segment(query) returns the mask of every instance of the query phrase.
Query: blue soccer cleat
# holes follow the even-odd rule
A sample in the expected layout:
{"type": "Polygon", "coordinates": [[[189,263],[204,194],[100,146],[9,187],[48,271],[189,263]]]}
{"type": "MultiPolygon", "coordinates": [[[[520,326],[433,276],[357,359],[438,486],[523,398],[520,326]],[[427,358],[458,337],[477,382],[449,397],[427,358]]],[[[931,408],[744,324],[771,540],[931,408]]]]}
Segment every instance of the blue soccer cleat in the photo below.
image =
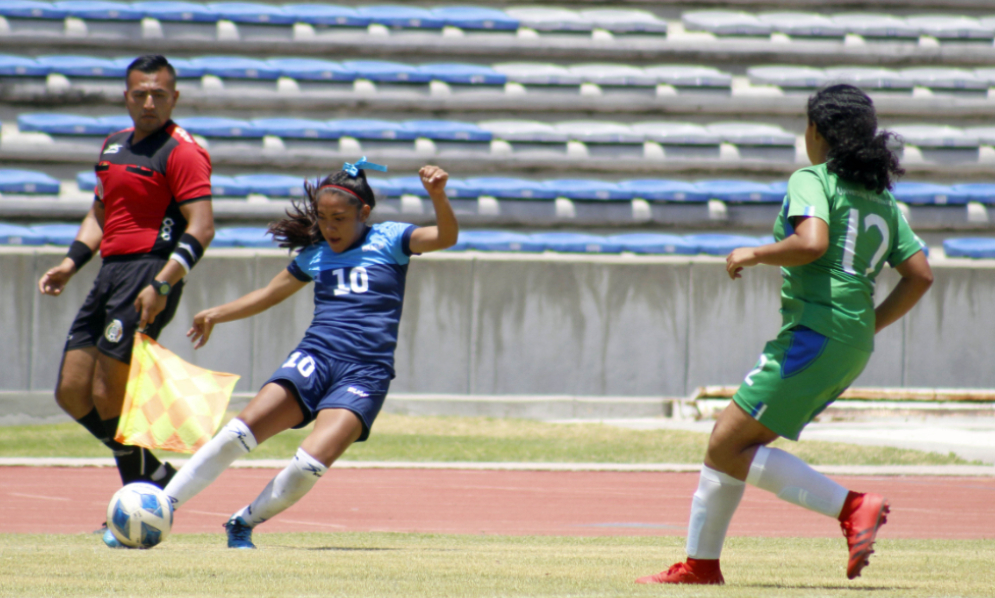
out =
{"type": "Polygon", "coordinates": [[[248,549],[255,549],[256,547],[253,543],[251,538],[252,534],[252,527],[247,524],[241,517],[233,516],[224,526],[226,529],[229,548],[248,549]]]}
{"type": "Polygon", "coordinates": [[[129,548],[121,543],[116,537],[110,529],[105,529],[101,538],[107,547],[114,549],[129,548]]]}

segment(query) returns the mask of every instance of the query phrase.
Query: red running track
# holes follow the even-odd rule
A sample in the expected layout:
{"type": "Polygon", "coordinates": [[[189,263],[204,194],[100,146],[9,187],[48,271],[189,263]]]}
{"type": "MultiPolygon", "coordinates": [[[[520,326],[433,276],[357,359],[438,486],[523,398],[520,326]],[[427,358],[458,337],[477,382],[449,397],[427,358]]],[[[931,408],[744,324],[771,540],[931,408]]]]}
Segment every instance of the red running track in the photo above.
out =
{"type": "MultiPolygon", "coordinates": [[[[479,534],[600,536],[605,535],[684,535],[692,496],[697,484],[698,474],[643,472],[563,472],[379,469],[332,469],[301,502],[259,528],[258,532],[341,531],[376,531],[479,534]]],[[[76,533],[93,531],[104,520],[107,502],[120,484],[114,468],[62,468],[0,467],[0,533],[76,533]]],[[[892,511],[881,538],[995,539],[995,517],[991,517],[991,504],[995,502],[995,478],[856,477],[835,479],[850,489],[883,493],[892,501],[892,511]]],[[[780,501],[770,494],[749,486],[731,526],[731,536],[836,537],[840,535],[837,522],[780,501]]],[[[231,469],[177,512],[174,533],[217,532],[230,514],[252,500],[278,470],[231,469]]]]}

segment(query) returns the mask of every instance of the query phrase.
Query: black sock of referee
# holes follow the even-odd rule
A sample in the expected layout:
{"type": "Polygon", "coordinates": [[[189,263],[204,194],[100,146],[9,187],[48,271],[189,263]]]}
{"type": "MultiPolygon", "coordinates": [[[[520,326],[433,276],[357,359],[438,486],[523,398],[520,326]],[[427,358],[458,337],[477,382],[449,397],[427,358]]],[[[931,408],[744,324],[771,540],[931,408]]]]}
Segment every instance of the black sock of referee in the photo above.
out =
{"type": "Polygon", "coordinates": [[[140,447],[124,445],[114,440],[120,417],[115,417],[111,419],[102,421],[105,437],[100,440],[112,450],[123,484],[126,484],[147,479],[152,472],[156,472],[162,465],[154,455],[147,449],[140,447]]]}

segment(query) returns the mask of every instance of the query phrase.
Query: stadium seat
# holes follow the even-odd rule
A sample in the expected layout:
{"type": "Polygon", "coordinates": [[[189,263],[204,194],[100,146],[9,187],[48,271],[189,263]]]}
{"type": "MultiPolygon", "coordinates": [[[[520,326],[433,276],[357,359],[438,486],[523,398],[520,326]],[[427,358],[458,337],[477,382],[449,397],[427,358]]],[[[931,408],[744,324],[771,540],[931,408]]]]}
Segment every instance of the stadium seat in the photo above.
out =
{"type": "Polygon", "coordinates": [[[776,85],[786,90],[797,89],[810,90],[820,87],[829,81],[825,72],[820,69],[802,66],[764,66],[760,67],[751,67],[746,70],[752,84],[763,85],[776,85]]]}
{"type": "Polygon", "coordinates": [[[60,182],[45,173],[27,170],[5,169],[0,169],[0,193],[7,194],[38,194],[57,195],[60,191],[60,182]]]}
{"type": "Polygon", "coordinates": [[[499,231],[475,230],[477,231],[460,231],[457,246],[452,249],[468,249],[480,251],[526,252],[543,252],[546,247],[544,243],[535,239],[529,235],[518,233],[499,231]]]}
{"type": "Polygon", "coordinates": [[[391,177],[390,184],[391,196],[410,195],[425,198],[430,197],[424,187],[419,176],[404,176],[402,177],[391,177]]]}
{"type": "Polygon", "coordinates": [[[760,241],[754,237],[726,234],[711,234],[698,234],[685,236],[686,241],[694,246],[698,247],[699,253],[711,255],[725,256],[735,249],[741,247],[755,247],[760,245],[760,241]]]}
{"type": "Polygon", "coordinates": [[[623,249],[621,243],[611,241],[605,237],[582,233],[562,232],[548,232],[546,233],[537,233],[530,235],[531,239],[536,242],[544,245],[547,251],[574,253],[620,253],[623,249]]]}
{"type": "Polygon", "coordinates": [[[701,190],[696,184],[684,181],[658,180],[637,180],[623,181],[618,184],[619,188],[631,193],[633,197],[649,201],[666,202],[706,202],[710,199],[709,195],[701,190]]]}
{"type": "MultiPolygon", "coordinates": [[[[280,76],[292,78],[300,85],[301,82],[343,82],[351,88],[351,84],[360,75],[354,70],[346,67],[336,62],[325,60],[309,58],[274,58],[266,61],[267,65],[277,70],[280,76]]],[[[329,89],[327,85],[321,84],[318,88],[329,89]]]]}
{"type": "MultiPolygon", "coordinates": [[[[900,136],[907,146],[916,146],[926,161],[945,164],[964,163],[973,163],[978,161],[980,143],[978,137],[966,134],[964,130],[952,127],[939,125],[901,125],[892,127],[891,131],[900,136]]],[[[905,147],[905,153],[908,154],[909,148],[905,147]]]]}
{"type": "Polygon", "coordinates": [[[709,132],[704,126],[690,123],[672,122],[645,122],[632,124],[630,128],[635,134],[643,136],[645,140],[657,143],[663,148],[664,156],[668,158],[718,158],[720,154],[721,135],[709,132]]]}
{"type": "Polygon", "coordinates": [[[510,8],[505,11],[510,18],[516,19],[520,22],[520,26],[537,31],[554,33],[589,32],[593,29],[591,22],[581,16],[578,12],[562,8],[528,7],[510,8]]]}
{"type": "Polygon", "coordinates": [[[90,170],[77,173],[76,178],[77,187],[83,192],[93,192],[95,189],[97,181],[97,177],[94,171],[90,170]]]}
{"type": "Polygon", "coordinates": [[[915,85],[935,90],[965,92],[970,92],[974,95],[986,95],[989,87],[989,82],[968,70],[952,68],[919,67],[901,70],[901,75],[911,79],[915,85]]]}
{"type": "MultiPolygon", "coordinates": [[[[457,63],[423,64],[416,69],[429,76],[432,81],[445,83],[446,92],[465,90],[478,90],[492,87],[494,91],[503,92],[503,87],[507,80],[507,76],[487,66],[481,65],[457,63]]],[[[435,88],[432,93],[436,93],[435,88]]]]}
{"type": "MultiPolygon", "coordinates": [[[[190,59],[190,64],[198,68],[202,68],[205,74],[216,76],[224,80],[241,80],[274,81],[280,76],[280,69],[262,60],[235,56],[205,56],[190,59]]],[[[272,83],[266,85],[272,88],[272,83]]]]}
{"type": "Polygon", "coordinates": [[[127,64],[121,65],[121,63],[111,59],[88,56],[64,55],[54,55],[50,56],[40,56],[36,60],[39,65],[48,68],[50,72],[61,74],[68,77],[103,78],[111,78],[123,80],[126,73],[127,64]]]}
{"type": "Polygon", "coordinates": [[[50,71],[50,67],[40,64],[35,59],[21,56],[5,55],[0,55],[0,78],[13,77],[19,78],[26,77],[45,77],[50,71]]]}
{"type": "Polygon", "coordinates": [[[911,25],[903,19],[891,15],[867,13],[846,13],[834,15],[831,20],[837,25],[843,28],[848,32],[870,40],[880,40],[895,41],[917,39],[920,35],[919,28],[911,25]]]}
{"type": "Polygon", "coordinates": [[[258,3],[238,2],[220,2],[208,4],[209,9],[215,11],[221,18],[237,23],[245,23],[275,25],[293,25],[295,18],[283,11],[281,6],[258,3]]]}
{"type": "MultiPolygon", "coordinates": [[[[211,181],[212,195],[216,197],[245,197],[252,191],[248,183],[239,182],[234,177],[212,174],[211,181]]],[[[79,182],[79,177],[86,173],[82,173],[76,178],[79,182]]]]}
{"type": "Polygon", "coordinates": [[[572,73],[565,67],[557,65],[541,63],[500,63],[493,65],[494,70],[506,76],[508,81],[528,86],[526,89],[530,92],[547,90],[562,93],[564,87],[571,88],[577,88],[582,82],[582,78],[578,75],[572,73]]]}
{"type": "Polygon", "coordinates": [[[617,183],[597,180],[571,179],[556,179],[543,182],[543,187],[555,192],[557,197],[564,197],[572,200],[593,201],[629,201],[634,197],[631,190],[621,188],[617,183]]]}
{"type": "Polygon", "coordinates": [[[995,28],[990,25],[983,25],[976,19],[964,16],[936,15],[917,15],[908,17],[905,20],[912,26],[918,28],[922,34],[934,37],[941,41],[958,40],[968,40],[991,41],[995,38],[995,28]]]}
{"type": "Polygon", "coordinates": [[[598,85],[602,91],[631,91],[636,90],[655,95],[657,82],[656,77],[648,75],[640,68],[632,66],[605,63],[607,64],[579,64],[568,67],[568,72],[581,78],[582,82],[598,85]]]}
{"type": "Polygon", "coordinates": [[[343,67],[357,73],[357,78],[369,82],[362,88],[377,92],[391,90],[414,91],[427,94],[430,88],[431,75],[422,71],[416,66],[396,62],[369,60],[352,60],[342,62],[343,67]]]}
{"type": "Polygon", "coordinates": [[[975,127],[965,128],[964,131],[966,135],[978,138],[980,144],[991,146],[995,146],[995,127],[989,126],[983,127],[975,127]]]}
{"type": "MultiPolygon", "coordinates": [[[[490,132],[494,139],[508,145],[504,151],[515,153],[533,153],[562,154],[566,152],[569,137],[566,133],[558,131],[551,125],[535,121],[486,121],[478,123],[479,127],[490,132]]],[[[496,151],[493,144],[492,151],[496,151]]]]}
{"type": "Polygon", "coordinates": [[[995,239],[989,238],[959,238],[957,239],[948,239],[943,242],[944,251],[947,257],[962,257],[978,259],[982,259],[995,258],[995,239]]]}
{"type": "Polygon", "coordinates": [[[78,224],[49,224],[35,225],[30,227],[32,232],[44,238],[44,244],[63,246],[67,246],[72,243],[79,231],[80,225],[78,224]]]}
{"type": "Polygon", "coordinates": [[[995,184],[991,183],[965,183],[951,186],[951,190],[955,193],[966,197],[968,201],[974,201],[989,205],[995,205],[995,184]]]}
{"type": "Polygon", "coordinates": [[[66,10],[54,7],[48,2],[43,2],[32,0],[6,0],[0,4],[0,15],[7,23],[8,32],[0,32],[0,36],[4,34],[30,36],[63,36],[65,27],[64,22],[66,15],[66,10]]]}
{"type": "Polygon", "coordinates": [[[281,7],[284,13],[291,17],[297,22],[306,23],[316,27],[316,31],[341,28],[367,28],[372,21],[368,16],[360,15],[355,8],[351,7],[329,4],[288,4],[281,7]]]}
{"type": "Polygon", "coordinates": [[[265,195],[269,197],[301,197],[303,193],[303,177],[278,174],[246,174],[233,177],[236,183],[248,187],[250,193],[265,195]]]}
{"type": "Polygon", "coordinates": [[[166,39],[182,39],[213,40],[218,37],[218,30],[217,23],[222,17],[218,11],[204,4],[182,1],[150,1],[133,3],[132,8],[141,11],[144,16],[156,20],[162,37],[166,39]]]}
{"type": "Polygon", "coordinates": [[[18,127],[21,132],[38,132],[53,135],[80,136],[95,136],[104,137],[111,132],[107,124],[102,124],[94,117],[79,115],[51,113],[32,113],[28,114],[20,114],[17,119],[18,127]]]}
{"type": "Polygon", "coordinates": [[[580,11],[580,18],[590,23],[594,28],[606,30],[614,34],[654,34],[658,35],[667,33],[667,23],[648,11],[625,9],[589,9],[580,11]]]}
{"type": "Polygon", "coordinates": [[[716,199],[728,202],[739,203],[782,203],[784,194],[773,189],[767,184],[749,181],[725,180],[705,180],[695,184],[696,189],[709,199],[716,199]]]}
{"type": "Polygon", "coordinates": [[[367,149],[381,148],[390,149],[414,149],[413,141],[417,138],[415,132],[405,128],[401,123],[371,119],[345,119],[328,121],[328,125],[338,137],[345,137],[358,140],[360,146],[355,149],[361,151],[367,149]]]}
{"type": "Polygon", "coordinates": [[[828,17],[814,13],[786,12],[759,13],[757,17],[760,22],[770,25],[772,32],[781,33],[791,36],[821,38],[842,38],[846,33],[846,29],[828,17]]]}
{"type": "Polygon", "coordinates": [[[372,6],[361,6],[356,9],[358,15],[369,18],[371,22],[392,29],[442,29],[445,25],[445,19],[435,15],[429,10],[423,8],[404,6],[376,5],[372,6]]]}
{"type": "Polygon", "coordinates": [[[0,223],[0,245],[45,245],[45,235],[34,231],[28,227],[7,223],[0,223]]]}
{"type": "Polygon", "coordinates": [[[437,154],[462,154],[468,152],[489,152],[492,133],[472,123],[443,120],[412,120],[402,123],[402,128],[410,133],[417,139],[424,139],[431,140],[437,154]]]}
{"type": "Polygon", "coordinates": [[[586,153],[591,156],[603,156],[615,158],[624,157],[642,157],[643,151],[644,136],[636,133],[627,125],[620,123],[589,121],[569,121],[555,124],[554,129],[558,132],[566,134],[573,141],[581,142],[586,153]]]}
{"type": "Polygon", "coordinates": [[[503,11],[488,8],[468,6],[438,7],[431,11],[433,17],[442,19],[446,25],[464,30],[505,31],[516,31],[520,24],[518,20],[510,16],[503,11]]]}
{"type": "Polygon", "coordinates": [[[772,31],[771,25],[760,20],[756,16],[741,12],[719,11],[693,11],[682,14],[681,20],[686,30],[691,31],[704,31],[721,36],[768,36],[772,31]]]}
{"type": "Polygon", "coordinates": [[[680,91],[691,91],[695,92],[710,91],[719,91],[727,93],[730,91],[732,78],[730,74],[723,72],[711,67],[688,65],[660,65],[643,68],[643,72],[648,76],[655,78],[658,83],[669,85],[680,91]]]}
{"type": "Polygon", "coordinates": [[[471,178],[464,180],[464,186],[468,189],[475,189],[479,195],[494,197],[498,199],[527,200],[554,200],[558,195],[557,190],[551,188],[538,181],[505,177],[482,177],[478,178],[471,178]]]}
{"type": "Polygon", "coordinates": [[[608,243],[620,245],[623,251],[639,254],[664,254],[693,255],[699,252],[698,247],[681,236],[668,234],[652,233],[631,233],[605,237],[608,243]]]}
{"type": "Polygon", "coordinates": [[[827,81],[849,83],[866,90],[878,91],[889,90],[896,90],[911,91],[914,86],[913,80],[894,70],[870,67],[842,67],[838,68],[830,68],[825,70],[827,81]]]}
{"type": "Polygon", "coordinates": [[[90,37],[113,39],[140,39],[142,35],[142,29],[141,20],[145,17],[142,12],[125,3],[99,0],[68,0],[53,3],[53,7],[65,10],[66,17],[74,17],[83,28],[74,32],[90,37]]]}
{"type": "Polygon", "coordinates": [[[895,184],[892,193],[897,200],[912,205],[962,205],[967,203],[969,195],[961,191],[956,191],[951,186],[917,182],[907,182],[903,181],[895,184]]]}
{"type": "Polygon", "coordinates": [[[706,127],[707,132],[717,135],[725,142],[735,145],[741,158],[746,159],[775,160],[789,162],[794,162],[796,140],[795,136],[774,125],[760,124],[748,122],[721,122],[712,124],[706,127]]]}
{"type": "Polygon", "coordinates": [[[246,120],[218,117],[196,116],[182,118],[175,120],[178,124],[189,132],[194,134],[212,138],[260,138],[266,133],[263,129],[246,120]]]}
{"type": "Polygon", "coordinates": [[[266,228],[260,227],[228,227],[218,229],[215,239],[212,242],[212,246],[228,246],[254,248],[275,248],[279,247],[278,243],[274,240],[272,235],[268,233],[266,228]],[[220,241],[221,245],[216,244],[220,241]]]}
{"type": "MultiPolygon", "coordinates": [[[[174,68],[179,83],[182,84],[184,79],[196,79],[199,86],[199,80],[205,73],[205,69],[192,63],[189,59],[169,57],[169,62],[174,68]]],[[[115,64],[122,68],[126,69],[134,59],[133,57],[126,57],[114,60],[115,64]]]]}
{"type": "Polygon", "coordinates": [[[337,139],[339,135],[324,121],[294,118],[265,118],[251,120],[252,125],[262,130],[264,135],[273,135],[285,139],[337,139]]]}

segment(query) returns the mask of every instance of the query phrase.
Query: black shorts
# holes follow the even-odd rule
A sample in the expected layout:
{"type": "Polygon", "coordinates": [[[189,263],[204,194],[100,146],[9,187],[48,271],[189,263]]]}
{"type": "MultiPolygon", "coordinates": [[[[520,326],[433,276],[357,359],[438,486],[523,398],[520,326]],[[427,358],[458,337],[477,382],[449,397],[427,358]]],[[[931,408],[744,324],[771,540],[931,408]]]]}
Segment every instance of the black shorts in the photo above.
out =
{"type": "MultiPolygon", "coordinates": [[[[140,319],[140,313],[133,307],[138,294],[151,283],[168,260],[157,256],[145,255],[124,260],[105,260],[91,290],[70,329],[64,350],[96,346],[100,352],[125,363],[130,363],[134,338],[140,319]]],[[[165,309],[157,315],[154,322],[146,326],[144,333],[155,339],[174,316],[182,294],[183,280],[172,288],[165,309]]]]}

